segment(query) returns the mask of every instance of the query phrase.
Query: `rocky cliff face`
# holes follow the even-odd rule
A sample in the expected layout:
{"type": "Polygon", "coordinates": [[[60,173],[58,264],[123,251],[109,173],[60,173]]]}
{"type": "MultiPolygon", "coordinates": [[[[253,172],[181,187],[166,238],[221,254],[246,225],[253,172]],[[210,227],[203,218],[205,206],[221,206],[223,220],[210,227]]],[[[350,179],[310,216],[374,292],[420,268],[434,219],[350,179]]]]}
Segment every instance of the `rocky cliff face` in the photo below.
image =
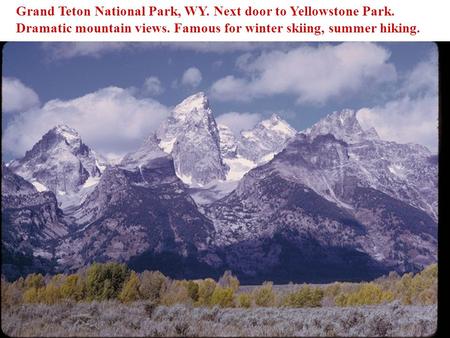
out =
{"type": "Polygon", "coordinates": [[[237,141],[234,134],[233,133],[230,129],[230,128],[225,125],[218,125],[219,134],[220,142],[220,149],[222,156],[224,159],[229,158],[233,158],[237,156],[237,141]]]}
{"type": "MultiPolygon", "coordinates": [[[[364,131],[358,121],[355,112],[346,110],[340,113],[334,113],[319,122],[304,132],[312,139],[320,135],[332,134],[336,139],[344,141],[348,144],[347,151],[348,161],[342,162],[342,166],[348,171],[352,171],[365,186],[369,186],[426,212],[436,221],[437,217],[437,175],[437,163],[429,150],[422,146],[415,144],[402,144],[381,140],[373,129],[364,131]]],[[[334,182],[338,181],[338,170],[326,173],[334,177],[334,182]]]]}
{"type": "Polygon", "coordinates": [[[29,183],[9,170],[6,166],[2,165],[2,273],[10,278],[16,278],[23,274],[39,271],[44,272],[51,270],[53,266],[53,249],[56,242],[62,237],[69,233],[69,227],[62,221],[62,212],[57,206],[55,195],[51,192],[39,192],[29,183]]]}
{"type": "Polygon", "coordinates": [[[10,169],[14,172],[30,182],[40,191],[44,191],[49,190],[58,195],[76,193],[88,179],[100,176],[100,171],[97,165],[96,160],[90,148],[83,143],[78,133],[73,129],[65,125],[59,125],[45,134],[39,142],[35,144],[31,150],[26,152],[25,156],[21,159],[14,161],[10,164],[10,169]]]}
{"type": "Polygon", "coordinates": [[[379,140],[379,136],[374,128],[367,130],[363,130],[356,116],[356,112],[352,110],[346,109],[345,110],[333,112],[322,119],[311,127],[304,131],[304,133],[309,135],[313,138],[319,135],[332,134],[337,139],[342,140],[349,144],[359,143],[370,140],[379,140]]]}
{"type": "Polygon", "coordinates": [[[177,176],[190,185],[204,185],[215,180],[224,180],[228,168],[223,162],[222,155],[220,151],[220,142],[219,131],[211,110],[208,100],[204,93],[200,92],[186,99],[174,108],[171,116],[163,124],[158,131],[157,136],[160,140],[159,146],[166,152],[171,154],[173,158],[177,176]]]}

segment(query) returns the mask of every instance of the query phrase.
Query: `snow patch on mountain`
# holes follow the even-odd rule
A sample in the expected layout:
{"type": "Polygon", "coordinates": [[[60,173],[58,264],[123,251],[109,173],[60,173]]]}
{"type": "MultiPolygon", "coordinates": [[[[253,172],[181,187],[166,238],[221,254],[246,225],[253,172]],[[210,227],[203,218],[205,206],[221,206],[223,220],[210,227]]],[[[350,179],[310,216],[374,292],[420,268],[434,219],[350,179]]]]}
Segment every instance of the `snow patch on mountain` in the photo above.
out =
{"type": "Polygon", "coordinates": [[[46,186],[41,183],[37,181],[31,181],[33,182],[29,182],[35,187],[38,192],[48,191],[49,190],[46,186]]]}
{"type": "Polygon", "coordinates": [[[389,171],[393,174],[399,177],[400,178],[404,179],[406,175],[405,171],[406,171],[404,167],[402,165],[396,164],[392,164],[388,166],[389,171]]]}
{"type": "Polygon", "coordinates": [[[246,173],[258,165],[256,163],[239,155],[233,158],[226,158],[224,161],[230,168],[227,174],[226,179],[228,181],[239,181],[246,173]]]}
{"type": "Polygon", "coordinates": [[[161,140],[159,144],[163,151],[167,153],[171,153],[173,149],[175,143],[177,139],[178,138],[174,137],[171,139],[161,140]]]}
{"type": "Polygon", "coordinates": [[[89,177],[83,185],[83,188],[88,188],[94,186],[99,183],[100,177],[89,177]]]}

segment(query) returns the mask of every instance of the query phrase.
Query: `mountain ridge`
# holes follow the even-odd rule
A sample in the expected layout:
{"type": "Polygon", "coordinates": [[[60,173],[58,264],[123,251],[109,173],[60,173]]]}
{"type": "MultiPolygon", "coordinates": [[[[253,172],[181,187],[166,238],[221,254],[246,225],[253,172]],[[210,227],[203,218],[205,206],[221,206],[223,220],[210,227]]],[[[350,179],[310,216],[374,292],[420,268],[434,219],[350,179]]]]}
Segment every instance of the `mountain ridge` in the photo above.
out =
{"type": "MultiPolygon", "coordinates": [[[[150,134],[138,149],[126,154],[118,164],[99,165],[96,153],[83,143],[78,133],[68,126],[60,125],[53,128],[20,160],[12,162],[9,167],[2,164],[2,201],[5,200],[7,240],[1,244],[11,254],[18,235],[31,238],[30,246],[20,253],[32,258],[24,271],[31,271],[34,263],[40,270],[69,271],[97,261],[115,260],[128,263],[139,269],[152,268],[183,277],[215,276],[227,269],[233,270],[243,281],[254,282],[271,279],[281,282],[293,281],[352,280],[375,277],[389,270],[414,271],[436,259],[437,237],[437,163],[433,154],[422,146],[383,141],[373,129],[363,130],[354,111],[348,110],[333,113],[306,130],[298,132],[276,114],[236,136],[227,126],[217,125],[206,94],[198,93],[187,98],[174,108],[172,113],[156,132],[150,134]],[[65,171],[69,177],[63,191],[61,179],[52,182],[51,177],[65,171]],[[15,220],[20,218],[25,214],[27,226],[20,228],[15,220]],[[38,229],[51,237],[32,235],[38,229]],[[40,192],[38,182],[50,191],[40,192]],[[304,274],[312,268],[310,277],[304,274]]],[[[15,263],[10,261],[5,271],[12,275],[15,263]]]]}

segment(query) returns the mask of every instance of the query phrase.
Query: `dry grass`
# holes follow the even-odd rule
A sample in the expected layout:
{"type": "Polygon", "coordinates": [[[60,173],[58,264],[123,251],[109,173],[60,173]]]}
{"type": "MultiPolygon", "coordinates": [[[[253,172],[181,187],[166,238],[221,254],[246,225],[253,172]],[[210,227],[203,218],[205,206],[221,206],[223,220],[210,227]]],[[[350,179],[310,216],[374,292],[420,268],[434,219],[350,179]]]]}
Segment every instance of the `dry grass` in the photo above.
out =
{"type": "Polygon", "coordinates": [[[229,308],[225,309],[215,308],[191,307],[183,305],[177,305],[169,307],[161,306],[155,307],[145,302],[137,302],[125,305],[115,301],[86,303],[67,303],[54,305],[32,304],[15,306],[2,310],[2,331],[11,336],[134,336],[206,336],[210,337],[217,336],[430,336],[436,331],[437,309],[435,305],[425,306],[403,306],[396,302],[386,305],[342,308],[332,307],[295,309],[291,308],[255,308],[245,309],[229,308]]]}

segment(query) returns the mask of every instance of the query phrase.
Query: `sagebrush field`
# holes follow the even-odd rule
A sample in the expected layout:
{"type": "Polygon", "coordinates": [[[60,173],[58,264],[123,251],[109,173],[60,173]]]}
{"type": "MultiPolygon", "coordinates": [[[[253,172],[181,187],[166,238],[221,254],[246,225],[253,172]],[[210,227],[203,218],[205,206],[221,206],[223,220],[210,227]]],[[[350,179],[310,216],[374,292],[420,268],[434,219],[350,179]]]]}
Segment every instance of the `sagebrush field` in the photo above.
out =
{"type": "Polygon", "coordinates": [[[436,331],[436,306],[405,306],[395,303],[387,305],[341,308],[335,307],[313,308],[259,308],[243,309],[239,308],[195,307],[185,305],[161,306],[151,309],[142,301],[126,305],[116,301],[94,302],[88,303],[70,303],[53,305],[33,304],[15,306],[2,314],[2,328],[5,333],[12,336],[147,336],[155,337],[168,336],[201,336],[205,337],[220,336],[429,336],[436,331]]]}

